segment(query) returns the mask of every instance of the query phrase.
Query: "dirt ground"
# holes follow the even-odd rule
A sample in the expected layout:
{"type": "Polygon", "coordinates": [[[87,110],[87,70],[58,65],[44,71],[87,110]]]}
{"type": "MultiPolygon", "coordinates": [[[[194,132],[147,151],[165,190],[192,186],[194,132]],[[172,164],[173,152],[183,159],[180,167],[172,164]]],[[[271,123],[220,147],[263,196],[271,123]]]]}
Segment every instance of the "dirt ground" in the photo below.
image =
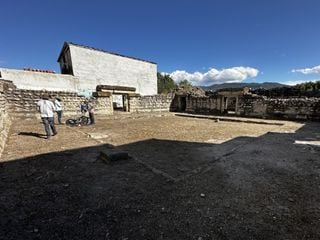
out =
{"type": "Polygon", "coordinates": [[[320,239],[320,123],[308,122],[270,121],[255,119],[225,118],[218,121],[207,116],[177,115],[170,113],[149,114],[116,114],[112,116],[97,116],[97,124],[79,127],[57,126],[58,134],[49,140],[44,139],[44,128],[38,119],[14,119],[9,138],[0,162],[0,239],[186,239],[320,239]],[[128,152],[130,158],[108,165],[98,158],[101,151],[112,149],[128,152]]]}

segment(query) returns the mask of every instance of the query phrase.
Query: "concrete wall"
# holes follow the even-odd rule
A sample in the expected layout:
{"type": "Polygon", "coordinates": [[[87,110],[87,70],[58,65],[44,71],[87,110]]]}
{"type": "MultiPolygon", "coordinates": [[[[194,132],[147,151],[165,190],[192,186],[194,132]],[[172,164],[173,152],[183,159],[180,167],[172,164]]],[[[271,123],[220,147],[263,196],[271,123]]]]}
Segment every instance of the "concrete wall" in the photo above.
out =
{"type": "Polygon", "coordinates": [[[158,95],[150,96],[134,97],[130,97],[129,100],[129,111],[132,112],[168,112],[170,111],[170,107],[173,99],[173,94],[169,94],[167,95],[158,95]]]}
{"type": "Polygon", "coordinates": [[[136,87],[136,92],[142,95],[152,95],[157,94],[157,65],[152,63],[116,55],[101,51],[69,44],[74,76],[80,77],[80,89],[95,89],[97,85],[113,85],[133,87],[136,87]]]}
{"type": "Polygon", "coordinates": [[[69,75],[58,74],[50,73],[36,72],[21,70],[12,69],[4,68],[0,68],[0,74],[2,79],[11,81],[20,89],[40,90],[55,91],[68,91],[77,92],[79,88],[79,78],[69,75]]]}

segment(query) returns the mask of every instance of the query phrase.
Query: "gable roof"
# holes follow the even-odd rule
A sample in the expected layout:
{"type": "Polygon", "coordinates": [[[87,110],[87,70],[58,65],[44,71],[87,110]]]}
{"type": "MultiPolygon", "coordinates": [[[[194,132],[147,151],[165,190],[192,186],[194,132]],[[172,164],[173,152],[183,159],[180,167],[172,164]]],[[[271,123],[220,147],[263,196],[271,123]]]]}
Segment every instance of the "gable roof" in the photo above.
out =
{"type": "Polygon", "coordinates": [[[147,62],[152,64],[156,64],[157,63],[153,62],[137,58],[124,55],[108,51],[107,51],[100,49],[87,46],[73,43],[71,42],[64,42],[64,44],[60,52],[57,62],[59,62],[60,59],[62,55],[65,50],[65,49],[69,47],[69,45],[73,45],[73,46],[85,48],[91,50],[102,52],[118,56],[132,59],[140,61],[147,62]]]}

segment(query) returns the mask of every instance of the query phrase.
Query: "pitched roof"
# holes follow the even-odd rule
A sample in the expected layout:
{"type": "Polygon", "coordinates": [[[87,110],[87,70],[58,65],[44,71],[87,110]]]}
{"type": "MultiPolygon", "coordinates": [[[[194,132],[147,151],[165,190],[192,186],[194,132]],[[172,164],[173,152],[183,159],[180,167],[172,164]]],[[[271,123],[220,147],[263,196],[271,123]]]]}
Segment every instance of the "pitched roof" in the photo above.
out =
{"type": "Polygon", "coordinates": [[[87,46],[73,43],[71,42],[64,42],[64,44],[62,48],[57,61],[59,62],[60,59],[65,49],[71,45],[88,49],[102,52],[110,54],[127,58],[129,58],[140,61],[147,62],[152,64],[156,64],[157,63],[153,62],[137,58],[124,55],[108,51],[107,51],[100,49],[87,46]]]}

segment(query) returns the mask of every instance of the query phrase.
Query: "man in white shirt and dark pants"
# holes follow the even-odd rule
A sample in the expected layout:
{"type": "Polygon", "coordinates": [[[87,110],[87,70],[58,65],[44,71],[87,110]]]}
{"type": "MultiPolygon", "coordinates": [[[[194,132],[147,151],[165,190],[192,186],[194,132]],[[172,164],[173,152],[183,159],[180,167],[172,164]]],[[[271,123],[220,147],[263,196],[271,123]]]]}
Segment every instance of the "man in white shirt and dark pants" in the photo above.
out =
{"type": "Polygon", "coordinates": [[[40,99],[37,103],[38,108],[39,106],[40,115],[45,128],[46,136],[47,134],[47,139],[49,139],[52,132],[52,136],[56,135],[57,133],[56,129],[54,125],[54,115],[55,107],[52,101],[50,101],[48,96],[47,95],[43,95],[41,101],[40,99]]]}

